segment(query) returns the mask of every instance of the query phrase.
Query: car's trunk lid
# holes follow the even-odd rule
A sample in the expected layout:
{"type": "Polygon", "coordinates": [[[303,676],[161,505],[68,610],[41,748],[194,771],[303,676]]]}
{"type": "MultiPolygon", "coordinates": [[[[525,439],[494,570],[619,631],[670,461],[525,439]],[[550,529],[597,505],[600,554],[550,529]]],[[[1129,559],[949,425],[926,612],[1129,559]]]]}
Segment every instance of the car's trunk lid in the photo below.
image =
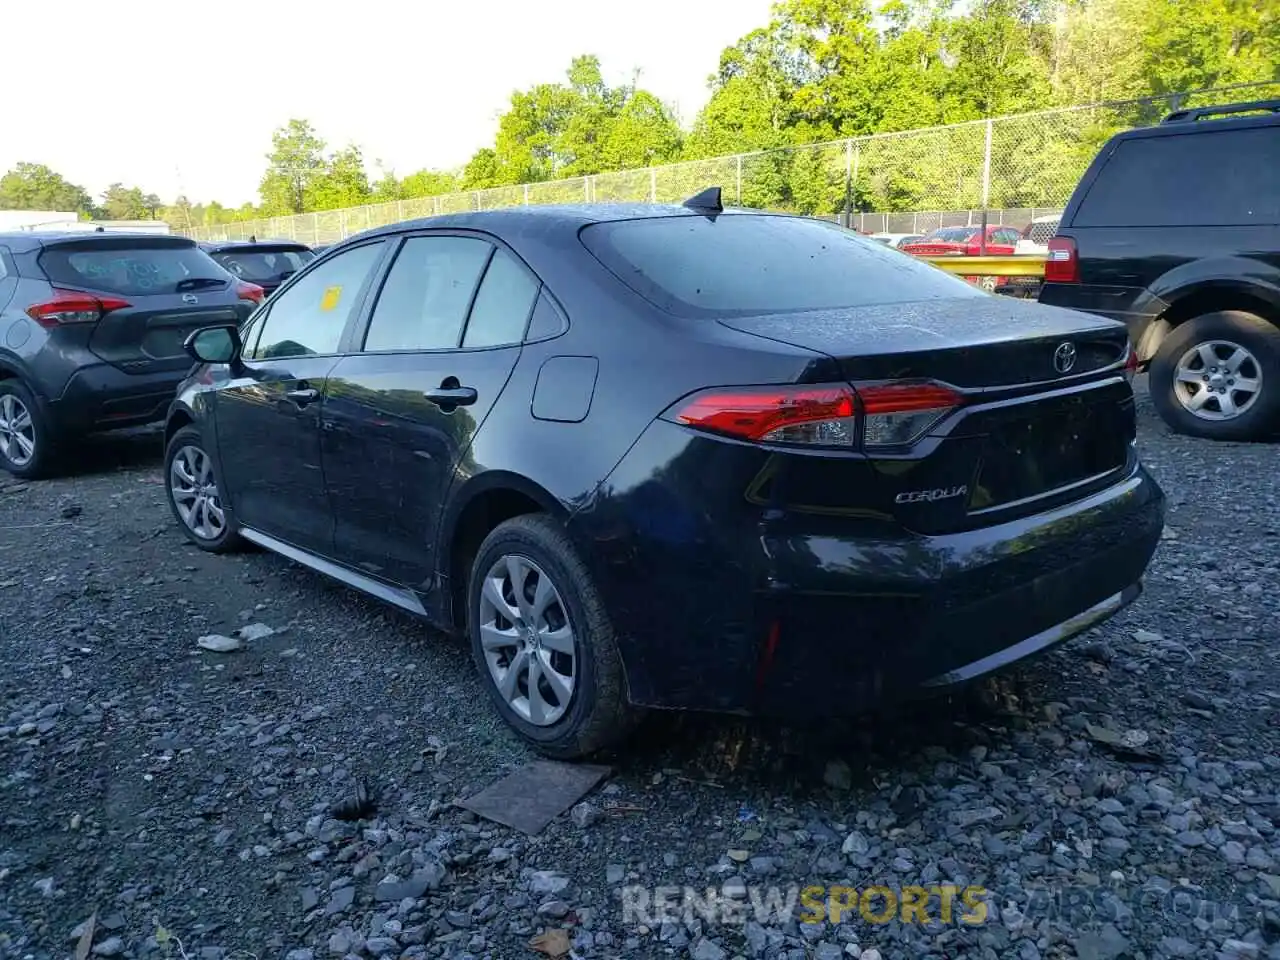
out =
{"type": "Polygon", "coordinates": [[[945,533],[1010,520],[1086,493],[1113,481],[1131,463],[1134,428],[1133,394],[1122,372],[1129,342],[1123,325],[1090,316],[997,297],[963,298],[800,314],[731,318],[719,322],[737,330],[811,349],[828,357],[829,367],[813,371],[816,379],[844,379],[856,385],[882,381],[933,380],[959,389],[964,400],[908,449],[866,450],[876,470],[877,488],[867,493],[876,512],[920,533],[945,533]]]}
{"type": "Polygon", "coordinates": [[[733,329],[816,351],[834,360],[842,379],[867,380],[928,378],[966,389],[1004,388],[1077,377],[1124,361],[1127,332],[1123,325],[1094,316],[996,296],[969,296],[836,310],[726,318],[718,322],[733,329]],[[1071,366],[1065,373],[1054,366],[1054,353],[1066,342],[1075,351],[1071,366]]]}

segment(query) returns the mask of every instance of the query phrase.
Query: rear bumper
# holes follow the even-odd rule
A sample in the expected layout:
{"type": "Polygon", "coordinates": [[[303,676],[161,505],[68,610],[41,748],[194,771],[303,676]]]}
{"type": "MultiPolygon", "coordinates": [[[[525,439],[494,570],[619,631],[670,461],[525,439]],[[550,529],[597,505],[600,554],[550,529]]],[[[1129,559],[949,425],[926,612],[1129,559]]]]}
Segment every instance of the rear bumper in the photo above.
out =
{"type": "Polygon", "coordinates": [[[47,410],[57,429],[69,432],[91,432],[147,424],[163,420],[180,384],[187,372],[135,375],[127,374],[105,362],[78,369],[67,382],[60,396],[48,403],[47,410]]]}
{"type": "Polygon", "coordinates": [[[1036,655],[1114,614],[1139,595],[1142,576],[1157,547],[1164,520],[1164,495],[1141,466],[1125,479],[1072,504],[984,529],[931,537],[872,527],[853,519],[755,507],[737,497],[686,496],[712,467],[678,464],[660,490],[651,480],[629,490],[620,475],[606,484],[607,498],[575,516],[570,529],[593,560],[599,588],[617,630],[632,701],[646,706],[801,717],[855,714],[884,703],[937,693],[1036,655]]]}

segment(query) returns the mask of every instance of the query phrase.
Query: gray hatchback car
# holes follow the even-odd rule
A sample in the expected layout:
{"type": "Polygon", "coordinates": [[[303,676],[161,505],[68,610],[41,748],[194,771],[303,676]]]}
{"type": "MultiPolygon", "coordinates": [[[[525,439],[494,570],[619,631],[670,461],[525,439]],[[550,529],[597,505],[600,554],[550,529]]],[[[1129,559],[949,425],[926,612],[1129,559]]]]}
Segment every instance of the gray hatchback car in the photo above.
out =
{"type": "Polygon", "coordinates": [[[0,233],[0,468],[23,478],[36,478],[52,472],[76,435],[161,421],[192,361],[182,348],[189,333],[208,324],[242,323],[263,299],[263,290],[228,273],[187,237],[98,233],[0,233]]]}

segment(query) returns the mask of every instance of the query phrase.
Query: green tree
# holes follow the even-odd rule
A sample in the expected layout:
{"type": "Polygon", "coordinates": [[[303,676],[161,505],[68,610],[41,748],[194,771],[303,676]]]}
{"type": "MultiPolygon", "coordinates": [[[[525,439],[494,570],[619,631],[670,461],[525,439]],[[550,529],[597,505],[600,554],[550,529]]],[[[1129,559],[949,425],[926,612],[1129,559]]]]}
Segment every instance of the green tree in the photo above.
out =
{"type": "Polygon", "coordinates": [[[274,216],[305,212],[308,192],[319,177],[325,172],[324,144],[307,120],[291,119],[287,124],[273,132],[271,153],[267,154],[268,166],[259,187],[264,216],[274,216]]]}
{"type": "Polygon", "coordinates": [[[350,145],[330,155],[321,171],[312,178],[304,193],[305,209],[311,211],[339,209],[368,203],[372,195],[361,152],[357,146],[350,145]]]}
{"type": "Polygon", "coordinates": [[[71,183],[44,164],[20,162],[0,178],[0,209],[76,212],[86,216],[95,212],[91,197],[83,187],[71,183]]]}
{"type": "Polygon", "coordinates": [[[158,198],[149,197],[136,187],[126,187],[120,183],[113,183],[103,192],[101,211],[104,219],[113,220],[132,220],[151,219],[153,209],[148,201],[154,198],[158,207],[158,198]]]}
{"type": "Polygon", "coordinates": [[[435,196],[459,191],[462,187],[461,179],[456,173],[424,169],[404,177],[400,184],[400,199],[409,199],[435,196]]]}

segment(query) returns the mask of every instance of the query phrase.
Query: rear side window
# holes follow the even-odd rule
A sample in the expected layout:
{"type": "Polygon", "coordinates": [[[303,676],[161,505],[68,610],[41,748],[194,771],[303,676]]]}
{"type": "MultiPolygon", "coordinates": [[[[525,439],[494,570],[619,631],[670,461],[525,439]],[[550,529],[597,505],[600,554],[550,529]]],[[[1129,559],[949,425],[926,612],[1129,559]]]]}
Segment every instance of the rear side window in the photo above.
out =
{"type": "Polygon", "coordinates": [[[463,342],[463,348],[478,348],[520,343],[524,336],[526,327],[538,293],[538,282],[506,251],[500,249],[495,252],[479,289],[467,324],[463,342]]]}
{"type": "Polygon", "coordinates": [[[457,348],[477,285],[494,248],[487,242],[470,237],[436,236],[407,238],[396,257],[374,308],[364,346],[365,351],[401,351],[457,348]]]}
{"type": "Polygon", "coordinates": [[[316,257],[310,250],[251,250],[233,251],[211,253],[212,258],[221,266],[237,277],[249,282],[282,282],[316,257]]]}
{"type": "Polygon", "coordinates": [[[96,243],[92,246],[75,244],[48,248],[40,255],[40,265],[52,283],[126,296],[167,294],[226,285],[230,281],[225,272],[201,250],[194,246],[185,246],[96,243]]]}
{"type": "Polygon", "coordinates": [[[1121,141],[1098,174],[1073,218],[1072,226],[1107,227],[1233,226],[1280,223],[1280,126],[1144,137],[1121,141]]]}
{"type": "Polygon", "coordinates": [[[695,318],[806,311],[986,295],[964,281],[829,222],[799,217],[731,214],[717,217],[682,216],[592,224],[580,232],[581,241],[619,279],[658,307],[677,316],[695,318]]]}

